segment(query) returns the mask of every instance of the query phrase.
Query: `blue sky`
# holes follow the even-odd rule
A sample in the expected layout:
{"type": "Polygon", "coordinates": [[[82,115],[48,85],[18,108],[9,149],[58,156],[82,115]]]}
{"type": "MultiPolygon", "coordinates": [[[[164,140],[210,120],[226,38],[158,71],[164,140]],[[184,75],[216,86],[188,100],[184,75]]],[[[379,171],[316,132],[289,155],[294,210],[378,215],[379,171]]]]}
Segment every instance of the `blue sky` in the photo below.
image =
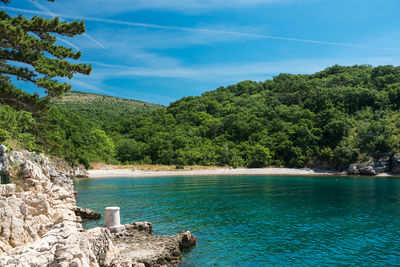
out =
{"type": "MultiPolygon", "coordinates": [[[[8,14],[15,15],[21,13],[28,17],[37,14],[51,17],[57,15],[69,22],[75,18],[85,20],[87,31],[85,35],[72,38],[62,37],[60,43],[81,50],[83,54],[81,62],[92,63],[93,69],[91,76],[76,75],[70,82],[75,90],[90,92],[135,99],[166,105],[184,96],[195,95],[244,80],[264,81],[280,73],[313,73],[335,64],[349,65],[360,64],[382,65],[387,64],[400,65],[400,1],[395,0],[172,0],[57,0],[53,3],[42,0],[14,0],[6,7],[8,14]]],[[[24,88],[29,88],[29,84],[19,84],[24,88]]]]}

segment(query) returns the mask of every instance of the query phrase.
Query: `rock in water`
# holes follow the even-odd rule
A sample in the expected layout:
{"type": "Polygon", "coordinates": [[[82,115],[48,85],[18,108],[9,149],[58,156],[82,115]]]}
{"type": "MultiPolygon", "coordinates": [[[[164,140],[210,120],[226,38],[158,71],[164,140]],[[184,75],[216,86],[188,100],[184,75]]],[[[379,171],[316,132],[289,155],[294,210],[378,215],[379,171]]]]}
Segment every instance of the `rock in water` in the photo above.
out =
{"type": "Polygon", "coordinates": [[[101,218],[101,214],[92,210],[87,208],[83,208],[76,206],[74,209],[75,215],[80,217],[81,219],[86,220],[100,219],[101,218]]]}
{"type": "Polygon", "coordinates": [[[131,265],[136,266],[141,263],[145,266],[178,266],[182,261],[182,252],[192,248],[197,245],[197,238],[189,232],[184,232],[171,236],[155,236],[149,233],[150,229],[152,230],[151,224],[147,222],[141,223],[134,223],[125,225],[126,232],[114,234],[114,239],[120,250],[121,258],[123,259],[123,263],[129,266],[131,265]]]}
{"type": "Polygon", "coordinates": [[[153,226],[151,222],[133,222],[133,223],[125,225],[125,229],[128,231],[134,230],[143,231],[149,234],[152,234],[153,232],[153,226]]]}

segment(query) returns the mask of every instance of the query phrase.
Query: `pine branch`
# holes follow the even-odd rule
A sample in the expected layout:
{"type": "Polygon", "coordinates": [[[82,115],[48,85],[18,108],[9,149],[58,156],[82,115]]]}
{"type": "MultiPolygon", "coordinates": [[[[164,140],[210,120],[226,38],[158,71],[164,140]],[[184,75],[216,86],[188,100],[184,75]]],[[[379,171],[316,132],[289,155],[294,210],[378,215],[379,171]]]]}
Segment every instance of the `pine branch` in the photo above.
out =
{"type": "MultiPolygon", "coordinates": [[[[79,73],[89,75],[91,71],[91,66],[86,64],[77,64],[69,62],[66,58],[77,60],[82,56],[80,51],[75,52],[70,48],[55,44],[57,37],[51,34],[56,34],[71,37],[85,32],[85,26],[83,21],[64,22],[60,22],[59,18],[46,19],[36,16],[30,19],[27,19],[21,15],[15,17],[11,17],[4,11],[0,11],[0,75],[5,74],[10,76],[14,76],[22,80],[31,82],[35,84],[39,87],[45,88],[47,93],[51,95],[59,96],[71,89],[71,86],[65,83],[61,83],[51,78],[58,77],[68,77],[70,80],[74,74],[79,73]],[[16,63],[22,63],[30,65],[33,69],[13,66],[16,63]]],[[[3,4],[8,4],[11,0],[0,0],[3,4]]],[[[52,2],[55,0],[47,0],[52,2]]]]}

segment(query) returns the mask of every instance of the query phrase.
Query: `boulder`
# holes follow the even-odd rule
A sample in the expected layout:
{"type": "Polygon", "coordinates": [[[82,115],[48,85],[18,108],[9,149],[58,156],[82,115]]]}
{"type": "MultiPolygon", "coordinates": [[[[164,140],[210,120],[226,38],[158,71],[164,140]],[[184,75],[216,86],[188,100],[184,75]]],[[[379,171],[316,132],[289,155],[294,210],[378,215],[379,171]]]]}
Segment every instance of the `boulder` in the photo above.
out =
{"type": "Polygon", "coordinates": [[[348,174],[353,175],[359,174],[358,169],[356,164],[350,164],[350,165],[347,171],[348,174]]]}
{"type": "Polygon", "coordinates": [[[185,232],[183,232],[179,234],[180,236],[180,240],[179,244],[181,251],[189,250],[190,249],[197,245],[197,238],[189,231],[185,232]]]}
{"type": "Polygon", "coordinates": [[[184,232],[171,236],[156,236],[148,233],[148,230],[137,230],[140,229],[149,229],[150,223],[145,222],[143,223],[133,223],[125,225],[126,231],[114,234],[114,242],[118,245],[123,262],[120,264],[126,264],[122,266],[140,266],[140,262],[146,266],[178,266],[182,261],[182,252],[191,248],[197,244],[197,238],[189,232],[184,232]]]}
{"type": "Polygon", "coordinates": [[[375,175],[378,173],[375,171],[374,164],[372,162],[370,163],[362,163],[357,166],[358,168],[358,173],[362,175],[375,175]]]}
{"type": "Polygon", "coordinates": [[[83,168],[79,167],[76,167],[76,168],[72,170],[71,175],[74,178],[88,178],[89,176],[89,174],[87,170],[83,168]]]}
{"type": "Polygon", "coordinates": [[[383,154],[380,158],[374,161],[374,168],[377,174],[390,171],[391,159],[391,155],[387,153],[388,154],[383,154]]]}
{"type": "Polygon", "coordinates": [[[14,184],[4,184],[0,185],[0,196],[8,197],[14,195],[15,193],[16,185],[14,184]]]}
{"type": "Polygon", "coordinates": [[[75,215],[80,217],[81,219],[86,220],[90,220],[97,219],[101,218],[101,214],[92,210],[87,208],[83,208],[76,206],[74,209],[75,215]]]}
{"type": "Polygon", "coordinates": [[[400,155],[395,155],[392,157],[391,164],[391,172],[396,174],[400,174],[400,155]]]}
{"type": "Polygon", "coordinates": [[[152,234],[153,232],[153,226],[151,222],[133,222],[133,223],[125,225],[125,229],[128,231],[134,230],[143,231],[149,234],[152,234]]]}
{"type": "Polygon", "coordinates": [[[120,261],[120,252],[118,247],[115,243],[109,230],[105,228],[96,227],[92,229],[88,230],[84,233],[85,237],[88,239],[91,246],[92,251],[94,254],[99,265],[100,266],[108,267],[109,266],[117,266],[120,261]]]}

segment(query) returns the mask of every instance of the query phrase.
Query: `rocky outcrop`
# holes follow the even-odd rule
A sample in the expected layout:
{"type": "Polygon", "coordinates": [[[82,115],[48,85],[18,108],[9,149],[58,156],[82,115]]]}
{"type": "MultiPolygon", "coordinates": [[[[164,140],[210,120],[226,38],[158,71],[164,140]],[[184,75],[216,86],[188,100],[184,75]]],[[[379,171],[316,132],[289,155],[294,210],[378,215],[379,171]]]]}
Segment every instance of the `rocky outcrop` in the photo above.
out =
{"type": "MultiPolygon", "coordinates": [[[[397,156],[392,157],[388,154],[384,154],[381,158],[375,160],[371,160],[367,162],[363,163],[356,164],[352,164],[348,167],[347,174],[354,175],[375,175],[386,172],[391,172],[396,173],[396,168],[393,167],[396,166],[397,156]]],[[[399,170],[399,174],[400,172],[400,161],[398,162],[399,170]]],[[[400,160],[400,156],[397,158],[400,160]]]]}
{"type": "Polygon", "coordinates": [[[177,265],[182,261],[181,253],[197,243],[196,238],[189,232],[182,233],[172,236],[152,236],[153,228],[151,223],[147,222],[132,223],[125,226],[126,231],[113,236],[108,229],[98,227],[88,230],[84,230],[79,222],[81,218],[99,218],[99,214],[87,209],[83,209],[76,206],[74,190],[71,176],[58,168],[56,164],[45,157],[36,153],[12,151],[6,155],[5,147],[0,146],[0,171],[10,175],[13,184],[0,184],[0,266],[30,266],[34,267],[45,266],[89,266],[94,267],[119,266],[123,267],[134,266],[177,265]]]}
{"type": "Polygon", "coordinates": [[[99,266],[120,266],[122,261],[121,259],[119,247],[115,243],[111,234],[109,230],[104,228],[98,227],[91,229],[84,232],[84,236],[87,238],[91,246],[91,251],[93,252],[97,262],[99,266]]]}
{"type": "Polygon", "coordinates": [[[7,154],[6,153],[7,149],[4,145],[0,145],[0,177],[3,184],[3,180],[8,180],[9,174],[9,170],[7,154]]]}
{"type": "Polygon", "coordinates": [[[128,232],[133,230],[142,231],[146,232],[148,234],[152,234],[153,232],[153,226],[151,222],[134,222],[130,224],[125,224],[125,230],[128,231],[128,232]]]}
{"type": "Polygon", "coordinates": [[[11,250],[4,255],[0,255],[0,266],[33,266],[37,267],[42,266],[98,266],[95,254],[93,252],[89,241],[82,233],[78,231],[75,223],[69,222],[54,225],[40,240],[11,250]]]}
{"type": "Polygon", "coordinates": [[[101,218],[101,214],[92,210],[87,208],[83,208],[76,206],[74,209],[74,211],[75,215],[80,217],[83,220],[88,220],[99,219],[101,218]]]}
{"type": "Polygon", "coordinates": [[[18,185],[1,185],[0,206],[0,246],[0,252],[6,252],[13,248],[35,241],[42,237],[55,225],[62,222],[76,222],[76,217],[72,210],[75,205],[75,200],[73,196],[73,187],[71,179],[62,174],[52,167],[49,160],[28,152],[23,153],[14,151],[9,153],[9,165],[16,168],[13,179],[18,185]],[[18,192],[15,191],[17,186],[18,192]]]}
{"type": "Polygon", "coordinates": [[[70,172],[71,176],[75,178],[88,178],[89,176],[89,175],[88,171],[84,168],[80,167],[77,167],[73,169],[70,172]]]}
{"type": "Polygon", "coordinates": [[[396,155],[394,156],[393,157],[391,163],[391,172],[398,174],[400,174],[400,155],[396,155]]]}
{"type": "Polygon", "coordinates": [[[374,165],[371,161],[371,163],[362,163],[355,165],[357,164],[351,164],[348,169],[348,174],[353,175],[376,175],[377,173],[374,167],[374,165]]]}
{"type": "Polygon", "coordinates": [[[191,232],[184,232],[171,236],[155,236],[151,234],[153,228],[147,223],[134,223],[125,225],[125,232],[114,234],[114,239],[120,250],[120,254],[123,261],[121,264],[125,264],[125,266],[139,266],[139,264],[143,264],[145,266],[176,266],[182,262],[182,252],[190,249],[197,245],[197,239],[191,232]]]}

